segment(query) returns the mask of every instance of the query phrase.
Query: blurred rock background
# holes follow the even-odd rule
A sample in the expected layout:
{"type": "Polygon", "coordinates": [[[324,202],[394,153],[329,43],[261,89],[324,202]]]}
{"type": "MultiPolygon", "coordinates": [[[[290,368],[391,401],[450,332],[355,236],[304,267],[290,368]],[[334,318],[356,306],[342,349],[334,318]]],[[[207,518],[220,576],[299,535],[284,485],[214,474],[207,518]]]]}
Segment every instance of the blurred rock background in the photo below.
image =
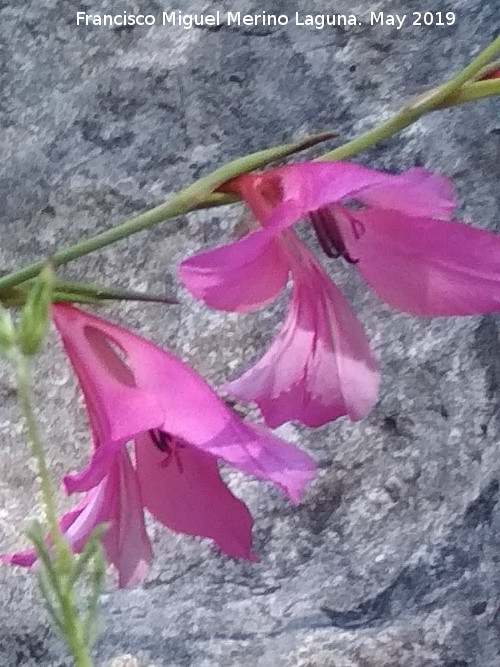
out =
{"type": "MultiPolygon", "coordinates": [[[[156,561],[142,589],[117,591],[111,579],[103,599],[104,631],[96,649],[96,664],[172,667],[494,667],[500,664],[500,602],[499,417],[500,347],[497,317],[421,320],[394,313],[370,294],[352,270],[334,261],[328,268],[355,307],[382,361],[383,381],[378,405],[363,423],[339,422],[313,431],[289,424],[278,432],[307,450],[317,460],[320,472],[296,510],[269,486],[228,471],[227,479],[255,516],[254,540],[260,564],[237,563],[221,556],[210,543],[172,534],[150,522],[156,561]]],[[[76,26],[76,13],[152,13],[179,8],[152,0],[138,2],[0,1],[0,267],[5,270],[49,254],[56,247],[101,230],[168,197],[173,191],[230,158],[312,132],[334,127],[343,140],[385,118],[405,101],[459,69],[499,32],[497,2],[451,0],[431,6],[404,0],[273,2],[218,1],[217,6],[194,0],[180,8],[186,12],[241,11],[248,13],[354,13],[364,25],[318,29],[301,26],[186,29],[160,26],[116,29],[76,26]],[[449,27],[408,25],[415,10],[455,11],[456,23],[449,27]],[[368,25],[370,10],[409,15],[403,29],[368,25]]],[[[287,298],[246,317],[210,312],[191,300],[175,279],[175,266],[184,255],[230,238],[233,225],[245,215],[239,207],[200,212],[165,224],[68,266],[63,275],[178,295],[182,305],[169,308],[127,304],[103,309],[102,313],[169,347],[214,383],[233,377],[262,352],[282,318],[287,298]]],[[[458,218],[492,230],[498,222],[499,132],[498,102],[489,100],[430,115],[400,135],[355,158],[363,164],[396,172],[417,164],[452,178],[459,203],[458,218]]],[[[89,455],[89,439],[76,385],[54,335],[37,365],[35,395],[55,477],[80,465],[89,455]]],[[[0,567],[0,665],[69,665],[41,610],[32,572],[0,567]]],[[[2,552],[24,545],[23,532],[36,514],[32,478],[8,367],[3,363],[0,384],[0,531],[2,552]]]]}

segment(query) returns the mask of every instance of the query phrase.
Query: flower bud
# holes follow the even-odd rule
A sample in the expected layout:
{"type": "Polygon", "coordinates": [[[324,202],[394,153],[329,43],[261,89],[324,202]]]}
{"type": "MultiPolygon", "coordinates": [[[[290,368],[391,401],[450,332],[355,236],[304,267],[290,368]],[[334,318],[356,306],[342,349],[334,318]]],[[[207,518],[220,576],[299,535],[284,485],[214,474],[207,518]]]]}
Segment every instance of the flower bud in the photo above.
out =
{"type": "Polygon", "coordinates": [[[24,355],[29,356],[35,354],[44,339],[48,326],[50,315],[50,310],[53,280],[53,274],[51,264],[47,264],[42,270],[35,281],[32,288],[29,293],[22,311],[17,331],[17,339],[19,348],[24,355]]]}

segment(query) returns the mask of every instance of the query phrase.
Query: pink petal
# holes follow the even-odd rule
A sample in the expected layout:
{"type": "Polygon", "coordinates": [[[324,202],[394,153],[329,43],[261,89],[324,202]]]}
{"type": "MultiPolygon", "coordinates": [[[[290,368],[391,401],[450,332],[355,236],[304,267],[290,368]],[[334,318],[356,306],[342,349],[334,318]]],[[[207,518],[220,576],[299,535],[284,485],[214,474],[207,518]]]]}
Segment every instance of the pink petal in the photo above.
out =
{"type": "Polygon", "coordinates": [[[107,557],[115,566],[118,572],[119,578],[118,582],[120,587],[129,587],[137,585],[146,575],[152,558],[151,547],[145,528],[142,508],[143,504],[136,474],[130,463],[127,453],[123,452],[119,459],[119,463],[114,472],[115,478],[109,482],[113,487],[108,493],[113,496],[108,500],[112,503],[109,528],[102,538],[103,544],[107,557]]]}
{"type": "Polygon", "coordinates": [[[252,518],[246,506],[231,493],[220,478],[216,460],[207,454],[188,446],[180,448],[174,444],[174,453],[167,456],[154,446],[149,435],[144,435],[136,438],[136,448],[137,474],[142,490],[142,499],[146,508],[161,522],[172,530],[189,535],[197,535],[213,539],[222,551],[231,557],[257,561],[256,556],[251,552],[252,530],[252,518]]]}
{"type": "Polygon", "coordinates": [[[242,195],[265,229],[251,233],[242,239],[213,250],[200,253],[183,261],[179,268],[179,278],[195,297],[204,301],[207,305],[222,310],[245,312],[265,304],[272,300],[284,286],[288,275],[289,266],[275,237],[281,232],[312,211],[345,198],[352,198],[369,188],[391,185],[398,182],[397,177],[349,163],[333,162],[309,162],[277,168],[260,174],[245,174],[229,182],[224,189],[238,192],[242,195]]]}
{"type": "Polygon", "coordinates": [[[305,216],[310,212],[335,202],[358,197],[360,193],[377,186],[390,186],[398,177],[350,163],[334,161],[329,161],[300,163],[277,168],[259,174],[245,175],[232,181],[230,189],[234,191],[240,191],[258,219],[267,226],[266,219],[279,203],[293,203],[297,210],[297,220],[305,216]]]}
{"type": "MultiPolygon", "coordinates": [[[[294,502],[298,501],[306,485],[314,477],[315,467],[313,462],[305,453],[267,432],[244,422],[222,402],[214,392],[189,368],[180,365],[178,370],[183,376],[183,393],[178,389],[181,385],[177,380],[176,371],[171,367],[169,384],[165,386],[162,393],[166,408],[162,430],[217,458],[219,458],[243,471],[274,483],[294,502]],[[186,378],[189,371],[191,382],[186,378]]],[[[159,364],[153,372],[161,371],[159,364]]]]}
{"type": "MultiPolygon", "coordinates": [[[[72,350],[75,368],[82,385],[90,396],[89,411],[99,412],[100,421],[113,424],[113,428],[98,427],[101,432],[115,438],[113,442],[105,441],[96,450],[90,466],[78,475],[65,478],[65,484],[68,491],[82,490],[102,479],[108,460],[124,442],[151,428],[158,428],[189,444],[247,472],[274,483],[294,500],[298,499],[305,486],[314,475],[314,464],[308,456],[282,440],[242,422],[220,399],[195,371],[166,351],[126,330],[72,307],[59,305],[55,307],[57,315],[57,326],[62,328],[65,341],[72,350]],[[127,369],[134,386],[119,381],[116,371],[110,379],[104,374],[112,372],[102,364],[101,356],[95,352],[108,344],[108,340],[124,354],[127,369]],[[129,415],[130,410],[136,410],[136,415],[129,415]],[[79,356],[75,357],[75,348],[79,356]]],[[[126,370],[121,369],[120,374],[127,376],[126,370]]]]}
{"type": "Polygon", "coordinates": [[[324,273],[305,247],[296,237],[289,235],[288,242],[294,253],[293,274],[294,281],[292,299],[287,317],[278,335],[264,356],[250,369],[239,378],[225,385],[225,389],[241,399],[256,402],[264,415],[267,424],[273,428],[287,421],[298,420],[309,426],[319,426],[347,414],[354,420],[363,418],[376,401],[379,379],[377,364],[361,326],[340,292],[324,273]]]}
{"type": "MultiPolygon", "coordinates": [[[[273,238],[274,234],[263,230],[258,230],[237,241],[215,249],[197,254],[183,261],[179,267],[179,278],[194,296],[214,308],[231,311],[244,312],[254,309],[273,300],[286,283],[289,270],[287,260],[278,241],[273,238]]],[[[288,218],[291,224],[298,219],[293,208],[288,218]]]]}
{"type": "Polygon", "coordinates": [[[315,464],[309,456],[294,446],[270,434],[263,428],[243,423],[236,418],[228,429],[206,447],[198,446],[242,471],[273,483],[294,503],[298,503],[307,484],[315,477],[315,464]]]}
{"type": "Polygon", "coordinates": [[[476,229],[462,223],[425,218],[411,218],[391,211],[366,210],[356,212],[356,217],[364,227],[364,231],[356,241],[349,233],[349,223],[344,222],[342,229],[351,255],[358,260],[356,266],[366,281],[382,299],[394,308],[416,315],[438,316],[469,315],[498,311],[500,307],[500,238],[485,230],[476,229]]]}
{"type": "Polygon", "coordinates": [[[102,444],[98,442],[94,446],[94,450],[91,458],[89,462],[83,469],[71,474],[64,475],[62,482],[62,487],[67,494],[80,493],[89,491],[100,483],[108,474],[109,469],[115,458],[125,446],[125,442],[106,442],[102,444]]]}
{"type": "Polygon", "coordinates": [[[171,392],[168,398],[169,410],[165,412],[165,418],[162,430],[217,458],[221,459],[242,471],[270,481],[276,485],[294,502],[298,502],[307,483],[314,477],[315,466],[312,460],[300,450],[267,432],[244,422],[233,412],[193,373],[192,382],[184,395],[175,390],[177,383],[172,375],[171,392]]]}
{"type": "MultiPolygon", "coordinates": [[[[60,528],[75,553],[80,552],[95,527],[103,523],[108,524],[108,528],[102,538],[102,542],[107,558],[117,569],[120,588],[137,585],[146,575],[151,558],[151,548],[144,526],[141,498],[136,476],[124,449],[115,459],[107,475],[99,485],[90,490],[74,509],[63,515],[60,521],[60,528]]],[[[11,555],[8,559],[13,564],[32,566],[37,559],[33,549],[11,555]]]]}
{"type": "Polygon", "coordinates": [[[66,304],[53,304],[52,309],[53,320],[60,335],[66,352],[78,377],[85,399],[95,439],[101,442],[123,441],[131,438],[139,432],[158,426],[162,420],[162,414],[156,398],[154,388],[145,389],[139,386],[136,375],[137,360],[147,355],[148,342],[138,337],[130,337],[124,329],[107,322],[66,304]],[[134,341],[132,350],[127,349],[126,344],[130,340],[134,341]]]}
{"type": "Polygon", "coordinates": [[[379,208],[390,209],[414,216],[428,216],[442,218],[449,218],[455,206],[452,188],[449,180],[420,168],[414,168],[394,177],[392,182],[382,185],[378,185],[364,190],[356,199],[370,206],[379,208]]]}
{"type": "MultiPolygon", "coordinates": [[[[0,555],[0,561],[24,567],[30,567],[34,565],[38,558],[34,548],[30,548],[25,550],[11,554],[4,554],[0,555]]],[[[78,503],[76,507],[64,514],[59,521],[59,529],[64,536],[66,531],[78,517],[86,506],[88,501],[85,498],[78,503]]],[[[87,538],[83,538],[80,545],[71,544],[74,552],[79,552],[87,538]]],[[[45,539],[46,544],[49,545],[51,541],[48,535],[45,539]]],[[[92,528],[87,532],[90,534],[92,528]]]]}
{"type": "Polygon", "coordinates": [[[0,554],[0,561],[4,563],[21,566],[22,567],[30,567],[37,561],[37,556],[34,549],[28,549],[10,554],[0,554]]]}
{"type": "Polygon", "coordinates": [[[60,526],[64,527],[65,535],[74,551],[80,552],[94,527],[102,523],[107,523],[109,527],[101,539],[107,558],[117,569],[119,587],[128,587],[136,585],[145,577],[152,556],[149,540],[145,531],[140,493],[136,476],[124,449],[117,457],[108,474],[102,482],[88,493],[74,511],[63,517],[60,526]]]}

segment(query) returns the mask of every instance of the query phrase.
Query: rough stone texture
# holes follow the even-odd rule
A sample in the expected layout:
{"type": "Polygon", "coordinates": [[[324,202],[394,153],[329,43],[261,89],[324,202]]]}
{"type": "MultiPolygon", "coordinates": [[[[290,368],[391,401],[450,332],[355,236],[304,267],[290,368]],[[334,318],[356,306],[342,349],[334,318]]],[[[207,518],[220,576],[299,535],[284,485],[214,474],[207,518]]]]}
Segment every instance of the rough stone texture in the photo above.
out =
{"type": "MultiPolygon", "coordinates": [[[[294,509],[270,487],[230,472],[227,478],[253,511],[259,565],[228,561],[206,542],[173,535],[151,524],[156,559],[144,588],[117,592],[111,582],[103,598],[104,632],[96,650],[96,664],[191,667],[255,665],[259,667],[493,667],[500,664],[500,526],[498,466],[500,355],[498,320],[492,316],[434,321],[403,316],[380,304],[350,270],[335,262],[328,267],[353,303],[383,361],[383,383],[378,405],[360,425],[343,421],[314,431],[289,425],[279,431],[309,451],[319,464],[319,473],[300,506],[294,509]]],[[[408,98],[460,67],[499,30],[496,2],[453,0],[420,9],[455,10],[458,19],[453,27],[369,27],[316,29],[303,27],[221,29],[141,28],[117,30],[75,27],[75,9],[105,13],[127,10],[158,14],[169,6],[150,0],[128,4],[38,0],[28,3],[0,2],[0,166],[1,266],[6,269],[50,253],[57,246],[106,227],[167,197],[172,191],[227,158],[324,128],[336,128],[346,137],[376,123],[408,98]]],[[[109,315],[176,351],[214,383],[233,376],[265,347],[282,316],[285,299],[264,311],[243,317],[207,312],[175,283],[174,267],[184,254],[228,238],[241,209],[201,212],[161,226],[68,267],[66,275],[110,281],[153,291],[176,291],[182,305],[171,308],[129,305],[106,309],[109,315]]],[[[493,229],[498,218],[499,120],[494,100],[429,116],[399,136],[359,156],[361,163],[396,171],[417,164],[447,174],[455,183],[462,219],[493,229]]],[[[54,338],[37,366],[35,390],[55,476],[76,467],[88,456],[88,437],[74,381],[54,338]]],[[[0,665],[68,665],[39,605],[32,573],[1,567],[0,665]]],[[[2,365],[0,420],[0,532],[3,551],[20,545],[28,517],[34,515],[33,483],[8,370],[2,365]]],[[[270,5],[220,0],[220,10],[357,13],[362,20],[372,10],[412,14],[416,2],[381,0],[349,2],[274,2],[270,5]]],[[[208,4],[194,0],[184,10],[209,11],[208,4]]]]}

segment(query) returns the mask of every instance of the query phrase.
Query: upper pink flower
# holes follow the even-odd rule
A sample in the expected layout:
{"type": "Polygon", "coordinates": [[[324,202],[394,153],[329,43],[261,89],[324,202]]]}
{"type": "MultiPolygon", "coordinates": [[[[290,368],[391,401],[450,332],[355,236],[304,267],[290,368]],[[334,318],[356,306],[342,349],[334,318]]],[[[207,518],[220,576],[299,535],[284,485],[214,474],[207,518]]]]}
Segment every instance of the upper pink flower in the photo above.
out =
{"type": "MultiPolygon", "coordinates": [[[[306,454],[260,428],[243,422],[220,400],[212,389],[187,365],[152,343],[124,329],[68,305],[53,305],[53,319],[82,388],[94,437],[94,454],[90,463],[82,472],[65,478],[64,482],[67,492],[86,492],[78,506],[62,518],[61,527],[74,550],[79,552],[93,528],[102,521],[110,524],[102,540],[107,557],[118,569],[120,586],[134,585],[144,576],[151,558],[151,550],[144,526],[143,507],[147,508],[159,521],[175,531],[212,538],[222,550],[230,556],[255,560],[251,547],[252,519],[245,505],[233,496],[220,478],[217,461],[221,459],[241,470],[272,482],[296,502],[314,474],[314,464],[306,454]],[[126,447],[128,441],[134,442],[133,465],[126,447]]],[[[9,557],[10,562],[30,566],[36,560],[33,552],[27,551],[9,557]]]]}
{"type": "Polygon", "coordinates": [[[292,297],[288,317],[267,354],[243,375],[225,386],[240,399],[256,401],[270,427],[295,418],[312,427],[346,414],[352,419],[361,419],[377,400],[378,368],[363,331],[340,292],[290,227],[304,217],[312,222],[321,245],[330,257],[341,257],[353,264],[376,293],[393,307],[415,315],[464,315],[498,310],[500,306],[500,240],[492,234],[448,219],[454,206],[449,181],[418,168],[399,175],[392,175],[341,162],[318,162],[285,166],[259,174],[246,174],[227,183],[222,189],[238,193],[247,203],[261,226],[240,240],[182,261],[178,275],[191,292],[213,308],[245,312],[272,301],[292,275],[292,297]]]}

